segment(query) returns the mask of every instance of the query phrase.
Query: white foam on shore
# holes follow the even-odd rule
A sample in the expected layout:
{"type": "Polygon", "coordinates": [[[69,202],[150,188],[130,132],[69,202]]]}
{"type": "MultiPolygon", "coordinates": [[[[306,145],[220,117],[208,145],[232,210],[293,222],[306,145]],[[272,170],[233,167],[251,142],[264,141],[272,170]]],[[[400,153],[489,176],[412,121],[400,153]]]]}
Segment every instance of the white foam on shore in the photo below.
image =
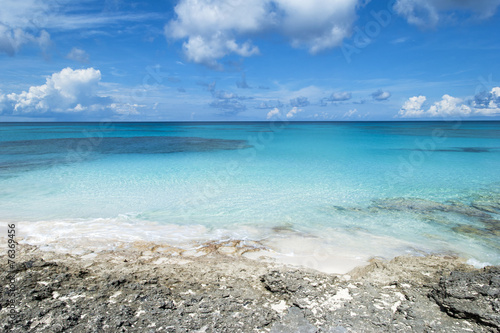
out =
{"type": "Polygon", "coordinates": [[[477,260],[473,258],[469,259],[468,259],[466,263],[468,263],[467,264],[479,269],[489,266],[493,265],[492,264],[488,262],[482,262],[477,260]]]}
{"type": "Polygon", "coordinates": [[[183,250],[186,256],[204,255],[203,250],[210,247],[206,244],[224,244],[216,251],[229,255],[243,253],[244,257],[259,260],[272,260],[283,264],[310,268],[327,273],[344,274],[358,266],[367,264],[369,259],[376,256],[388,259],[399,255],[408,254],[411,244],[390,238],[358,233],[350,234],[336,230],[325,230],[321,236],[290,230],[265,230],[243,226],[236,230],[210,229],[200,225],[192,225],[186,226],[170,224],[159,224],[148,222],[135,223],[127,220],[126,215],[115,219],[104,219],[26,222],[16,223],[18,240],[23,243],[39,246],[41,249],[78,255],[88,255],[89,253],[126,248],[135,242],[146,242],[176,247],[183,250]],[[241,251],[242,246],[250,247],[250,251],[241,251]],[[231,247],[240,247],[239,251],[231,247]]]}
{"type": "Polygon", "coordinates": [[[409,254],[417,254],[411,250],[411,244],[406,243],[389,237],[378,237],[373,235],[365,234],[350,235],[345,233],[339,232],[336,233],[331,231],[321,236],[297,234],[281,235],[268,238],[261,243],[274,250],[274,252],[268,253],[267,256],[275,259],[279,262],[289,265],[305,267],[328,273],[344,274],[356,267],[368,264],[369,260],[375,257],[389,259],[400,255],[409,254]]]}
{"type": "Polygon", "coordinates": [[[173,246],[185,246],[191,243],[205,239],[209,232],[204,226],[198,225],[185,226],[173,225],[160,225],[152,223],[144,223],[139,224],[127,222],[123,218],[112,219],[74,220],[27,222],[17,223],[18,229],[18,236],[26,243],[39,246],[47,249],[74,253],[79,252],[83,249],[95,251],[112,250],[127,243],[140,242],[167,243],[173,246]]]}

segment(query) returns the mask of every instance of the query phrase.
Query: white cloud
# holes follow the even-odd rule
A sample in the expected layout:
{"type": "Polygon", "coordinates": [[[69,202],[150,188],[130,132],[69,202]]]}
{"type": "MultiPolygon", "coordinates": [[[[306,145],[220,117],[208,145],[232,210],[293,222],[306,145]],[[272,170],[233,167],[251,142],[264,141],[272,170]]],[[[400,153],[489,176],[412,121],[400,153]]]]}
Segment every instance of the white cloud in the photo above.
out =
{"type": "Polygon", "coordinates": [[[73,47],[66,57],[69,59],[82,63],[88,63],[89,61],[89,56],[84,50],[74,47],[73,47]]]}
{"type": "Polygon", "coordinates": [[[183,46],[187,58],[191,61],[217,67],[217,60],[231,53],[246,57],[260,53],[258,47],[253,45],[249,38],[259,33],[270,31],[284,35],[289,39],[293,47],[303,47],[314,53],[340,45],[345,37],[350,35],[352,25],[356,18],[356,8],[360,0],[255,0],[251,1],[243,0],[181,0],[175,8],[176,18],[168,23],[165,27],[165,33],[168,38],[185,39],[183,46]]]}
{"type": "Polygon", "coordinates": [[[96,28],[118,23],[134,21],[144,21],[154,19],[160,19],[162,16],[158,13],[125,13],[117,11],[108,11],[99,13],[93,12],[81,13],[83,6],[80,2],[69,0],[2,0],[2,11],[0,11],[0,23],[13,28],[21,28],[25,30],[29,28],[30,30],[45,29],[70,30],[96,28]]]}
{"type": "Polygon", "coordinates": [[[2,11],[0,11],[0,22],[10,27],[15,28],[36,27],[38,22],[41,21],[43,15],[49,11],[51,5],[47,2],[42,0],[25,0],[21,1],[17,0],[2,0],[2,11]]]}
{"type": "Polygon", "coordinates": [[[293,107],[286,115],[287,118],[292,118],[298,113],[303,111],[303,110],[296,107],[293,107]]]}
{"type": "Polygon", "coordinates": [[[243,43],[242,45],[238,45],[234,39],[227,39],[227,36],[218,33],[214,36],[208,38],[199,36],[190,37],[188,41],[183,44],[184,51],[190,61],[206,64],[214,67],[218,67],[215,59],[221,58],[229,53],[235,53],[244,56],[248,56],[260,53],[259,52],[258,48],[253,46],[248,42],[243,43]]]}
{"type": "Polygon", "coordinates": [[[383,101],[388,99],[391,97],[391,93],[387,91],[379,90],[375,91],[377,92],[372,93],[372,98],[375,100],[379,101],[383,101]]]}
{"type": "Polygon", "coordinates": [[[23,45],[32,43],[38,45],[41,49],[45,51],[50,44],[50,35],[44,30],[40,31],[37,36],[33,34],[26,32],[20,28],[12,28],[1,23],[0,21],[0,53],[5,53],[11,56],[17,53],[23,45]]]}
{"type": "Polygon", "coordinates": [[[337,46],[339,46],[344,38],[350,35],[352,25],[356,18],[356,7],[361,3],[356,0],[311,0],[307,1],[299,0],[278,0],[274,2],[283,13],[280,23],[281,29],[291,40],[294,47],[306,47],[312,53],[337,46]]]}
{"type": "Polygon", "coordinates": [[[335,118],[335,115],[330,114],[326,112],[321,112],[313,115],[313,118],[318,119],[327,120],[331,120],[335,118]]]}
{"type": "Polygon", "coordinates": [[[39,45],[43,51],[50,45],[50,35],[39,23],[49,9],[48,3],[41,0],[25,0],[21,1],[15,0],[2,0],[0,15],[0,53],[5,53],[11,56],[18,52],[23,45],[28,44],[32,44],[39,45]]]}
{"type": "Polygon", "coordinates": [[[490,116],[496,115],[500,114],[500,87],[495,87],[489,92],[484,92],[477,94],[471,104],[477,114],[481,115],[490,116]]]}
{"type": "MultiPolygon", "coordinates": [[[[140,113],[137,108],[143,108],[146,106],[144,105],[135,104],[121,103],[113,103],[109,105],[109,107],[114,113],[122,115],[139,115],[140,113]]],[[[156,109],[157,105],[155,105],[156,109]]]]}
{"type": "Polygon", "coordinates": [[[66,68],[52,75],[46,79],[46,83],[42,85],[30,87],[28,91],[24,91],[18,94],[14,93],[4,95],[0,95],[0,110],[4,113],[21,114],[32,113],[41,114],[49,112],[68,113],[72,113],[86,111],[95,111],[107,108],[112,99],[105,97],[100,97],[97,93],[98,84],[101,79],[101,74],[99,70],[92,68],[74,70],[70,68],[66,68]]]}
{"type": "Polygon", "coordinates": [[[428,115],[432,117],[438,117],[461,116],[468,116],[471,112],[471,108],[468,106],[463,104],[463,100],[459,98],[452,97],[452,96],[446,94],[442,96],[442,100],[435,103],[431,106],[427,112],[428,115]]]}
{"type": "Polygon", "coordinates": [[[81,11],[82,4],[74,1],[66,0],[48,1],[50,0],[2,0],[0,12],[0,53],[5,53],[12,56],[18,52],[23,45],[30,44],[38,45],[44,52],[51,43],[50,35],[46,30],[65,30],[84,29],[88,32],[90,28],[94,28],[104,26],[115,23],[119,23],[133,21],[142,21],[161,17],[156,13],[149,13],[145,14],[137,13],[120,13],[114,12],[111,14],[102,13],[98,14],[94,13],[76,14],[77,11],[81,11]]]}
{"type": "Polygon", "coordinates": [[[450,12],[459,10],[464,11],[471,11],[478,17],[482,19],[488,18],[494,15],[498,6],[500,5],[500,0],[415,0],[397,0],[394,6],[395,11],[400,15],[405,17],[409,23],[417,25],[424,28],[435,26],[441,20],[450,16],[450,12]]]}
{"type": "Polygon", "coordinates": [[[47,13],[47,18],[44,22],[46,29],[63,30],[75,30],[84,29],[86,34],[98,34],[109,35],[109,31],[88,30],[92,28],[96,29],[129,22],[145,22],[163,19],[160,13],[124,13],[120,12],[109,14],[111,13],[99,13],[77,14],[73,14],[72,4],[76,7],[79,6],[78,2],[67,1],[64,5],[65,12],[57,12],[56,8],[51,12],[47,13]]]}
{"type": "Polygon", "coordinates": [[[406,118],[439,117],[445,118],[450,117],[488,116],[500,115],[500,87],[495,87],[489,92],[484,92],[476,95],[473,100],[466,101],[462,99],[451,96],[447,94],[443,95],[441,100],[434,103],[425,111],[422,106],[426,100],[425,96],[412,97],[404,104],[400,110],[398,116],[406,118]]]}
{"type": "Polygon", "coordinates": [[[234,93],[223,90],[215,90],[217,91],[213,91],[212,93],[215,98],[222,99],[230,99],[237,98],[239,97],[235,94],[234,93]]]}
{"type": "Polygon", "coordinates": [[[266,24],[266,13],[265,6],[266,0],[249,1],[243,0],[220,0],[216,1],[202,0],[182,0],[175,8],[177,19],[169,22],[165,27],[165,32],[168,37],[187,40],[183,45],[184,51],[188,59],[194,62],[215,65],[215,60],[221,58],[230,53],[234,53],[244,56],[250,56],[260,51],[248,41],[239,45],[234,38],[235,34],[256,32],[266,24]]]}
{"type": "Polygon", "coordinates": [[[277,108],[275,108],[273,109],[267,113],[267,119],[269,119],[273,117],[274,116],[279,116],[280,114],[280,110],[277,108]]]}
{"type": "Polygon", "coordinates": [[[349,118],[358,112],[357,109],[352,109],[350,110],[343,115],[344,118],[349,118]]]}
{"type": "Polygon", "coordinates": [[[399,112],[399,116],[402,117],[409,117],[407,118],[416,117],[420,117],[424,115],[424,111],[422,108],[422,106],[426,100],[425,96],[415,96],[408,99],[402,107],[399,112]]]}
{"type": "Polygon", "coordinates": [[[439,20],[439,16],[435,7],[430,1],[424,0],[398,0],[394,6],[395,11],[400,15],[405,17],[409,23],[417,25],[423,27],[436,25],[439,20]]]}
{"type": "Polygon", "coordinates": [[[348,100],[352,98],[352,94],[349,92],[334,92],[336,93],[332,93],[329,99],[327,100],[336,102],[337,101],[344,101],[348,100]]]}

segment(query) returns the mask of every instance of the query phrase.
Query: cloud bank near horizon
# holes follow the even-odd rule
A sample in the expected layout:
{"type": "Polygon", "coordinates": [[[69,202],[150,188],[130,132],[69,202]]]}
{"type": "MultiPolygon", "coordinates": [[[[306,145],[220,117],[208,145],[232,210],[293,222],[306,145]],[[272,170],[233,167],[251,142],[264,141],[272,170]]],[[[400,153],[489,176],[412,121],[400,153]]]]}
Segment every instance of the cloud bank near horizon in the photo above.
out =
{"type": "Polygon", "coordinates": [[[410,98],[404,103],[397,115],[402,118],[430,118],[443,117],[441,118],[454,117],[487,116],[495,116],[500,114],[500,87],[495,87],[488,91],[482,92],[478,94],[471,100],[466,100],[446,94],[442,96],[441,100],[435,102],[425,110],[424,105],[427,100],[426,96],[415,96],[410,98]]]}

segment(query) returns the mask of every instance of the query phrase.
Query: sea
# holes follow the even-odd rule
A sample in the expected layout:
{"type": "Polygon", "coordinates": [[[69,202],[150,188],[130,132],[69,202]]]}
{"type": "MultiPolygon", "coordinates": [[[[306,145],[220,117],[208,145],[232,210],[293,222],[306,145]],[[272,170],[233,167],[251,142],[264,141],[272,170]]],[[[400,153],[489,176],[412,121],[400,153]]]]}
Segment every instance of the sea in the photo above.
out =
{"type": "Polygon", "coordinates": [[[139,242],[166,244],[194,252],[208,244],[224,243],[247,248],[245,256],[303,266],[331,273],[344,273],[375,258],[390,259],[397,256],[438,254],[462,257],[477,267],[500,264],[500,122],[291,122],[284,120],[271,122],[77,123],[0,123],[0,220],[5,239],[7,224],[16,224],[19,243],[39,245],[42,249],[71,252],[111,250],[139,242]]]}

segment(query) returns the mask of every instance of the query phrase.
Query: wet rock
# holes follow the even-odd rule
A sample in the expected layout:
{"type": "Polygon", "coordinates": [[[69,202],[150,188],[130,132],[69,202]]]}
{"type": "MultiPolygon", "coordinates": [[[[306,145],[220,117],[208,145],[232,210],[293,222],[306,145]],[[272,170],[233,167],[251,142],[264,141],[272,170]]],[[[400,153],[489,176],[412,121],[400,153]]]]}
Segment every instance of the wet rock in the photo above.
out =
{"type": "Polygon", "coordinates": [[[373,207],[380,209],[404,211],[413,211],[419,213],[423,213],[435,211],[446,212],[451,212],[472,217],[491,218],[491,215],[472,206],[457,202],[450,204],[445,204],[418,198],[390,198],[373,201],[373,207]]]}
{"type": "Polygon", "coordinates": [[[446,205],[432,201],[423,199],[415,198],[389,198],[387,199],[381,199],[373,201],[373,206],[381,209],[394,210],[419,211],[423,212],[435,210],[445,210],[447,209],[446,205]]]}
{"type": "Polygon", "coordinates": [[[458,225],[460,226],[453,227],[452,230],[458,233],[468,235],[473,235],[482,237],[489,236],[489,232],[488,230],[471,225],[458,225]]]}
{"type": "Polygon", "coordinates": [[[494,219],[481,219],[481,221],[485,226],[489,230],[493,232],[500,231],[500,220],[494,219]]]}
{"type": "Polygon", "coordinates": [[[488,213],[499,214],[500,214],[500,206],[497,206],[489,204],[485,204],[473,202],[471,205],[473,207],[477,209],[488,213]]]}
{"type": "Polygon", "coordinates": [[[442,277],[438,285],[434,287],[430,295],[448,314],[457,318],[470,319],[474,320],[480,323],[492,326],[500,330],[500,267],[492,267],[486,268],[481,271],[469,272],[452,272],[448,277],[442,277]]]}

